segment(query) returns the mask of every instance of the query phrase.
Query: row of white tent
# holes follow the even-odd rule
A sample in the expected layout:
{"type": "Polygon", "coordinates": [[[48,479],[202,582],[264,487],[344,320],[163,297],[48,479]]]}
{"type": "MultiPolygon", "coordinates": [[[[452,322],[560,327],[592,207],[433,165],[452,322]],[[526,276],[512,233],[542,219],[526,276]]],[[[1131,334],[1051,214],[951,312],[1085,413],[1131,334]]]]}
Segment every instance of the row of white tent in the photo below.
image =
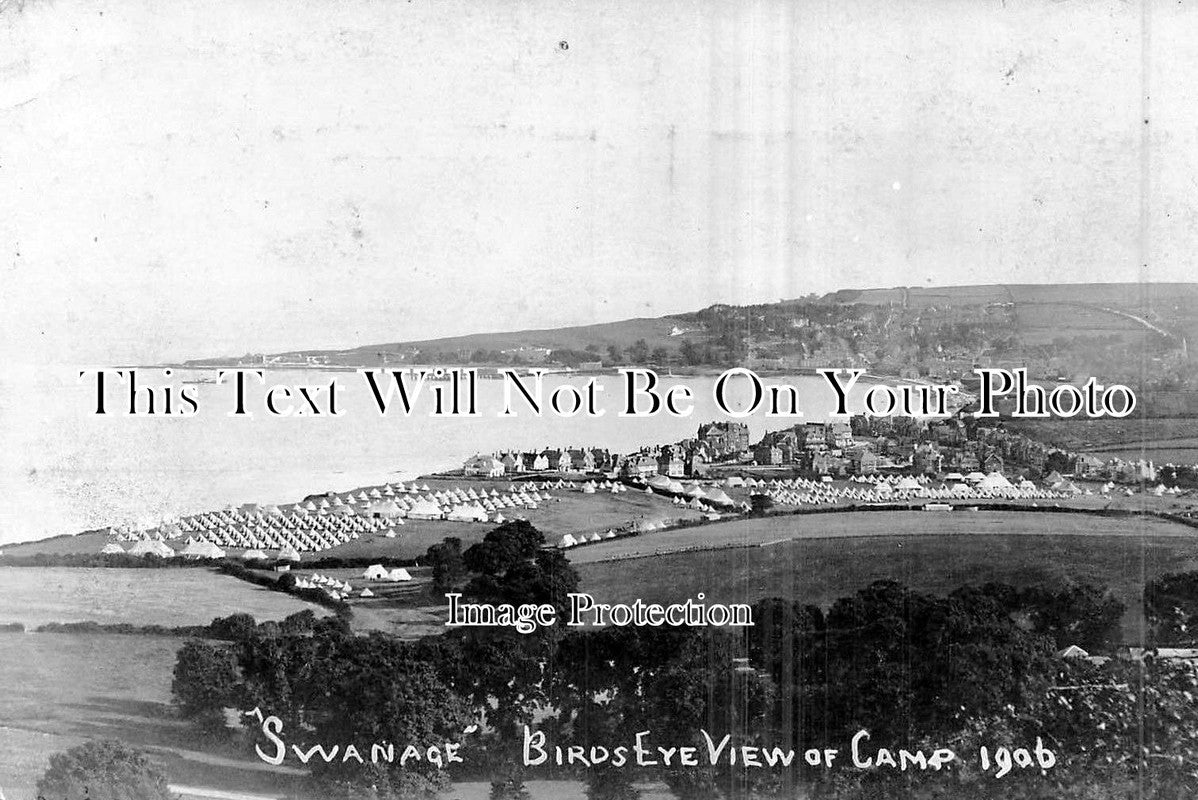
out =
{"type": "Polygon", "coordinates": [[[404,518],[415,519],[502,523],[507,519],[499,509],[535,509],[551,497],[546,489],[539,490],[528,484],[517,488],[517,494],[500,494],[497,490],[454,489],[421,495],[374,501],[362,512],[370,516],[361,516],[337,495],[329,502],[330,514],[323,516],[309,512],[306,506],[315,505],[312,501],[284,511],[276,506],[248,509],[231,508],[188,517],[145,534],[122,531],[115,535],[115,541],[133,542],[138,554],[153,552],[163,557],[173,557],[176,553],[172,547],[141,544],[146,538],[162,543],[194,532],[198,537],[188,537],[184,550],[177,554],[212,558],[211,548],[239,548],[304,552],[320,552],[355,540],[364,534],[379,534],[387,538],[397,537],[396,527],[405,525],[404,518]],[[208,556],[194,551],[196,547],[209,551],[208,556]]]}
{"type": "Polygon", "coordinates": [[[593,494],[601,492],[615,494],[617,494],[628,491],[628,487],[618,482],[606,480],[599,482],[592,480],[588,480],[575,488],[585,494],[593,494]]]}
{"type": "Polygon", "coordinates": [[[604,533],[594,532],[589,534],[583,533],[575,534],[566,534],[561,537],[558,543],[558,547],[562,549],[568,548],[591,542],[595,542],[617,538],[618,534],[614,529],[609,529],[604,533]]]}
{"type": "Polygon", "coordinates": [[[563,549],[580,545],[636,534],[646,533],[671,527],[671,521],[663,519],[657,520],[641,519],[629,523],[625,528],[610,528],[603,532],[598,532],[571,534],[565,534],[558,540],[558,547],[563,549]]]}
{"type": "Polygon", "coordinates": [[[727,507],[735,506],[736,502],[722,489],[715,487],[703,487],[697,483],[693,483],[688,487],[678,480],[663,476],[656,476],[648,481],[645,491],[649,493],[661,493],[698,500],[704,503],[727,507]]]}
{"type": "MultiPolygon", "coordinates": [[[[127,550],[119,543],[110,541],[103,546],[101,554],[124,554],[136,556],[154,555],[163,558],[189,557],[218,559],[228,557],[225,550],[206,540],[201,539],[189,540],[181,550],[176,550],[160,538],[147,536],[134,542],[127,550]]],[[[267,560],[298,562],[302,559],[300,553],[292,545],[282,545],[273,556],[264,550],[256,548],[246,550],[240,557],[244,561],[267,560]]]]}
{"type": "Polygon", "coordinates": [[[349,598],[354,589],[352,585],[336,578],[315,573],[309,577],[296,577],[295,588],[322,590],[333,599],[344,600],[349,598]]]}
{"type": "Polygon", "coordinates": [[[455,506],[477,502],[489,511],[546,500],[551,489],[575,488],[575,484],[558,481],[510,483],[505,494],[494,488],[472,485],[433,489],[428,484],[398,483],[310,499],[296,504],[280,506],[275,504],[231,506],[219,511],[204,512],[159,524],[149,523],[133,526],[122,525],[109,528],[108,533],[118,541],[136,542],[148,532],[158,531],[171,540],[190,533],[205,533],[231,526],[262,524],[271,527],[313,527],[331,529],[351,524],[359,532],[367,532],[363,525],[393,507],[377,503],[390,499],[397,500],[396,509],[410,508],[418,497],[450,511],[455,506]],[[311,521],[302,519],[309,516],[315,518],[311,521]],[[534,500],[537,492],[544,493],[534,500]]]}
{"type": "Polygon", "coordinates": [[[800,479],[772,484],[765,493],[777,503],[788,505],[824,505],[851,502],[884,502],[900,499],[913,498],[986,500],[993,499],[1017,499],[1036,500],[1065,498],[1075,493],[1066,487],[1042,489],[1027,479],[1013,485],[1002,473],[992,472],[972,485],[964,482],[934,486],[930,481],[904,476],[894,481],[882,480],[865,488],[854,486],[839,486],[800,479]]]}

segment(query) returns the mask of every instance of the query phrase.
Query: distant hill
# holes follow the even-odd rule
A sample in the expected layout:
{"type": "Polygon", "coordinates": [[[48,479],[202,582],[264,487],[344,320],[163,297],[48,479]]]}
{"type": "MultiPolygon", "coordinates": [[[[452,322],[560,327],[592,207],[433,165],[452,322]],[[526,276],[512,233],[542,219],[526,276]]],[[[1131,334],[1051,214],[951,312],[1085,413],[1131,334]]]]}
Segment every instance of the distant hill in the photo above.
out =
{"type": "Polygon", "coordinates": [[[1161,391],[1189,388],[1188,341],[1198,335],[1198,283],[1118,284],[1007,284],[937,287],[900,287],[837,291],[824,295],[749,306],[715,305],[695,312],[563,328],[479,333],[434,339],[371,344],[340,350],[306,350],[191,361],[188,366],[242,364],[356,366],[438,364],[586,366],[630,364],[700,368],[747,364],[784,369],[860,365],[886,375],[912,371],[949,377],[967,372],[974,363],[1033,364],[1045,377],[1078,375],[1101,367],[1111,380],[1147,377],[1161,391]]]}
{"type": "Polygon", "coordinates": [[[857,303],[877,305],[895,304],[913,306],[952,305],[956,306],[997,303],[1071,303],[1095,306],[1107,306],[1149,312],[1163,304],[1171,305],[1178,300],[1198,301],[1198,283],[1130,283],[1069,284],[1005,284],[934,287],[900,287],[859,290],[841,290],[825,295],[823,300],[842,304],[857,303]]]}

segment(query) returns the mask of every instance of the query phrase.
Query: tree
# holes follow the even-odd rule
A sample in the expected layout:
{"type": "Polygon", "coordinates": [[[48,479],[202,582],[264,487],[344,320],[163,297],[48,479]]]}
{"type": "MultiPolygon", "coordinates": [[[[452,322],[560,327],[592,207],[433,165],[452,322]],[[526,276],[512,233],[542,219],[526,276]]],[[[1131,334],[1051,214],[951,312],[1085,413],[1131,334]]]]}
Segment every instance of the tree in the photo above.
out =
{"type": "Polygon", "coordinates": [[[628,348],[628,356],[631,362],[636,365],[642,365],[648,362],[650,351],[648,344],[644,339],[638,339],[632,346],[628,348]]]}
{"type": "Polygon", "coordinates": [[[463,553],[464,565],[472,572],[488,575],[501,575],[516,564],[533,558],[544,543],[544,535],[526,520],[518,520],[504,523],[486,534],[483,541],[472,546],[463,553]]]}
{"type": "Polygon", "coordinates": [[[232,641],[240,641],[249,637],[255,633],[257,625],[254,617],[247,613],[236,613],[229,616],[214,619],[209,627],[210,635],[214,638],[232,641]]]}
{"type": "Polygon", "coordinates": [[[446,537],[442,543],[429,547],[426,553],[426,564],[432,568],[432,589],[434,593],[440,594],[453,588],[466,575],[466,569],[462,554],[460,537],[446,537]]]}
{"type": "Polygon", "coordinates": [[[566,615],[569,604],[568,594],[577,592],[580,579],[577,572],[563,553],[557,550],[540,550],[531,562],[522,562],[509,569],[499,581],[497,587],[503,601],[514,605],[551,603],[557,610],[560,616],[566,615]]]}
{"type": "Polygon", "coordinates": [[[116,740],[94,740],[50,757],[50,765],[37,784],[37,796],[59,800],[174,800],[175,796],[169,790],[166,778],[151,764],[144,754],[116,740]]]}
{"type": "Polygon", "coordinates": [[[1059,649],[1074,644],[1088,650],[1101,650],[1109,647],[1118,639],[1125,605],[1106,588],[1086,583],[1070,583],[1063,588],[1033,587],[1021,594],[1021,604],[1029,615],[1035,631],[1050,637],[1059,649]]]}
{"type": "Polygon", "coordinates": [[[199,721],[207,727],[219,727],[222,721],[222,709],[231,704],[234,691],[240,677],[235,657],[228,649],[200,640],[186,642],[178,653],[173,673],[172,691],[183,715],[199,721]]]}
{"type": "Polygon", "coordinates": [[[671,360],[671,353],[669,349],[663,346],[659,346],[653,349],[649,357],[650,363],[660,366],[668,364],[671,360]]]}
{"type": "Polygon", "coordinates": [[[282,620],[279,626],[282,633],[289,635],[301,635],[311,633],[316,624],[316,617],[314,611],[310,609],[305,609],[290,615],[282,620]]]}
{"type": "Polygon", "coordinates": [[[768,494],[752,494],[750,498],[751,514],[754,516],[764,516],[774,505],[774,501],[768,494]]]}
{"type": "Polygon", "coordinates": [[[1146,583],[1144,591],[1144,610],[1155,644],[1188,643],[1198,638],[1198,572],[1187,572],[1160,576],[1146,583]]]}

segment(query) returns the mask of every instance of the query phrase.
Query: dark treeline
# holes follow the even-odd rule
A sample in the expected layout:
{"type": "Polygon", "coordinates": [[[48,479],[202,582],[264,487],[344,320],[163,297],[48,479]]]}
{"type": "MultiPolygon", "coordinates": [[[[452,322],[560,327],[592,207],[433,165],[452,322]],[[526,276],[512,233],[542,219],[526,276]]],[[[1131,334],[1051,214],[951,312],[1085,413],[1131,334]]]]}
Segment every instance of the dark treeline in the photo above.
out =
{"type": "MultiPolygon", "coordinates": [[[[268,621],[258,623],[252,615],[245,613],[238,613],[225,617],[215,618],[211,623],[204,625],[168,626],[154,624],[140,625],[129,623],[101,623],[93,621],[59,622],[46,623],[31,629],[36,633],[79,634],[105,634],[155,636],[184,636],[229,641],[241,641],[252,635],[268,637],[299,633],[309,633],[314,629],[317,618],[312,610],[306,609],[288,616],[280,622],[268,621]]],[[[8,626],[0,626],[0,631],[25,632],[25,627],[18,622],[8,626]]],[[[333,623],[340,628],[345,626],[342,621],[333,623]]]]}
{"type": "Polygon", "coordinates": [[[190,558],[163,558],[155,554],[135,555],[124,553],[39,553],[21,556],[8,555],[0,556],[0,566],[35,567],[112,568],[184,568],[209,567],[223,563],[222,559],[190,558]]]}
{"type": "MultiPolygon", "coordinates": [[[[678,798],[786,797],[889,798],[1189,798],[1198,790],[1198,680],[1192,667],[1165,662],[1060,659],[1053,652],[1071,643],[1098,652],[1114,652],[1123,606],[1104,589],[1083,584],[1021,589],[996,584],[963,588],[944,596],[918,592],[893,582],[877,582],[824,608],[773,598],[753,604],[755,627],[745,629],[622,627],[589,630],[552,626],[528,636],[497,629],[462,629],[412,642],[379,633],[356,637],[338,617],[265,627],[244,619],[222,630],[226,642],[190,641],[179,653],[173,687],[182,712],[199,724],[217,730],[226,705],[279,717],[287,745],[354,744],[367,752],[374,741],[423,748],[461,741],[463,762],[446,771],[423,759],[397,764],[317,759],[308,765],[320,796],[352,798],[433,797],[452,779],[490,780],[493,798],[525,798],[528,778],[571,777],[584,782],[591,800],[635,800],[644,780],[662,780],[678,798]],[[706,747],[704,732],[735,746],[795,749],[791,764],[762,769],[700,760],[700,766],[612,764],[594,756],[591,747],[631,747],[641,731],[650,731],[649,745],[706,747]],[[871,748],[953,749],[960,757],[941,771],[856,770],[848,759],[849,740],[860,729],[869,729],[871,748]],[[980,769],[979,747],[1033,747],[1038,737],[1060,760],[1051,770],[1017,768],[1000,780],[980,769]],[[585,747],[586,764],[523,766],[523,726],[545,733],[547,753],[556,745],[585,747]],[[805,763],[805,749],[840,748],[842,758],[832,770],[805,763]]],[[[437,581],[481,601],[564,604],[578,577],[559,554],[541,549],[541,535],[527,523],[508,523],[465,551],[451,539],[429,554],[437,581]]],[[[1153,602],[1183,594],[1198,608],[1197,580],[1163,582],[1153,602]]],[[[258,727],[238,734],[270,753],[273,744],[258,727]]]]}

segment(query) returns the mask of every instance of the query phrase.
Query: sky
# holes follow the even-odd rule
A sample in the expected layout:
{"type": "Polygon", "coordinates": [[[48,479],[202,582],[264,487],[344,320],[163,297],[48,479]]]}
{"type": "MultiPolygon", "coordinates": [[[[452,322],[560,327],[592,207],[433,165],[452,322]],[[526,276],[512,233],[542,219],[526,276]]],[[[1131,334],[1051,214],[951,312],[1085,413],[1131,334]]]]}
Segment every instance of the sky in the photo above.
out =
{"type": "Polygon", "coordinates": [[[554,327],[692,310],[714,303],[763,302],[849,287],[1015,282],[1188,280],[1198,243],[1198,44],[1195,2],[907,0],[733,2],[726,0],[519,1],[133,0],[7,0],[0,4],[0,349],[8,364],[114,364],[311,347],[338,347],[493,330],[554,327]]]}

